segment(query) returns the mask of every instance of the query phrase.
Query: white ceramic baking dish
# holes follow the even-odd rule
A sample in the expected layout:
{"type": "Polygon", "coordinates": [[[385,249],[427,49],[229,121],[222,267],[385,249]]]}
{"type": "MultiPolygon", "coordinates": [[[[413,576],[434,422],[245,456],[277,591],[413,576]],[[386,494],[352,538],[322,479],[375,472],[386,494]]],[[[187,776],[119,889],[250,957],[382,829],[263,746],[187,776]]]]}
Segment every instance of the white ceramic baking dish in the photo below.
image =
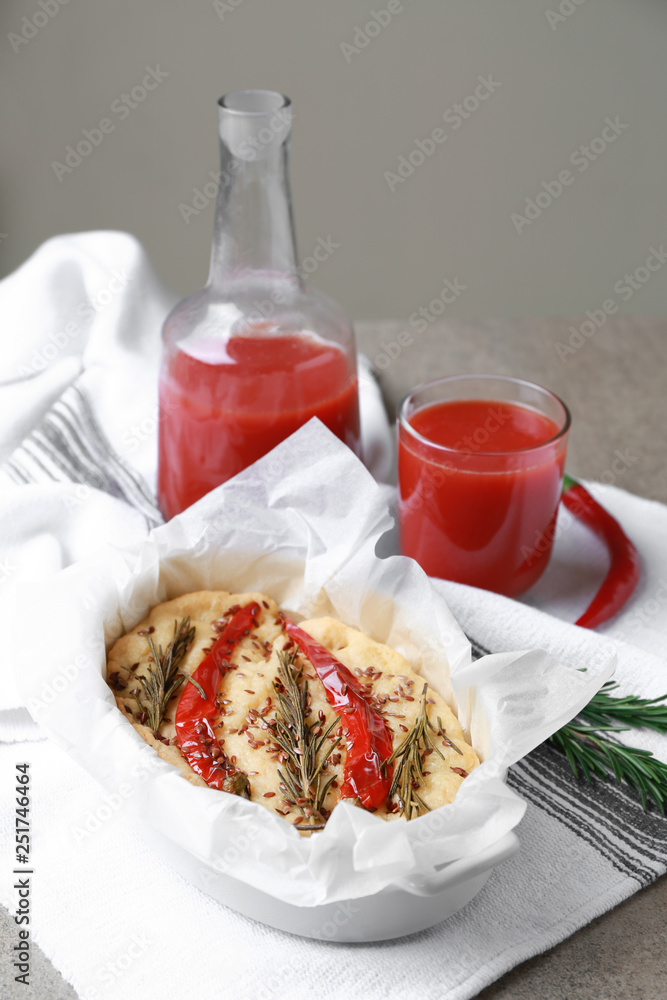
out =
{"type": "Polygon", "coordinates": [[[65,570],[57,581],[32,582],[17,606],[17,635],[32,637],[16,644],[16,680],[27,704],[44,730],[111,793],[133,780],[126,806],[165,861],[207,895],[249,917],[282,930],[312,938],[345,942],[379,941],[417,932],[440,922],[466,905],[481,889],[493,868],[518,850],[514,829],[526,810],[523,801],[503,784],[507,769],[577,713],[609,674],[574,672],[537,650],[495,654],[472,663],[467,639],[435,587],[415,563],[398,555],[379,559],[375,547],[390,523],[385,496],[352,454],[321,426],[309,425],[259,462],[154,532],[136,548],[105,550],[65,570]],[[106,653],[118,636],[142,621],[150,608],[177,595],[205,589],[269,593],[282,607],[310,618],[328,613],[401,652],[430,684],[460,710],[460,720],[481,760],[452,803],[410,823],[384,823],[347,803],[316,837],[301,838],[291,826],[261,806],[191,785],[149,748],[122,715],[106,682],[106,653]],[[40,629],[34,629],[34,607],[40,607],[40,629]]]}
{"type": "Polygon", "coordinates": [[[512,830],[484,851],[432,869],[431,874],[399,879],[375,894],[315,906],[298,906],[287,903],[236,879],[231,874],[193,865],[190,855],[152,830],[143,829],[143,835],[152,839],[156,851],[192,883],[221,903],[246,916],[283,931],[310,938],[345,943],[359,943],[392,939],[425,930],[446,919],[467,905],[482,889],[494,868],[514,855],[519,850],[519,839],[512,830]]]}

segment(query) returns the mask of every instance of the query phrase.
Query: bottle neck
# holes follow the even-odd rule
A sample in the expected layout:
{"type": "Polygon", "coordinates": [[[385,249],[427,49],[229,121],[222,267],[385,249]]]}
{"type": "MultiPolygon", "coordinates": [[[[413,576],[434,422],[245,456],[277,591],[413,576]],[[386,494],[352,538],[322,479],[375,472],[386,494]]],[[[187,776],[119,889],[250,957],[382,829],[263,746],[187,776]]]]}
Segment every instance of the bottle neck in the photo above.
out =
{"type": "Polygon", "coordinates": [[[290,281],[299,285],[295,239],[288,171],[291,107],[287,106],[251,112],[225,107],[221,101],[219,122],[221,162],[209,280],[209,285],[217,288],[228,287],[238,279],[246,282],[254,276],[259,282],[290,281]]]}

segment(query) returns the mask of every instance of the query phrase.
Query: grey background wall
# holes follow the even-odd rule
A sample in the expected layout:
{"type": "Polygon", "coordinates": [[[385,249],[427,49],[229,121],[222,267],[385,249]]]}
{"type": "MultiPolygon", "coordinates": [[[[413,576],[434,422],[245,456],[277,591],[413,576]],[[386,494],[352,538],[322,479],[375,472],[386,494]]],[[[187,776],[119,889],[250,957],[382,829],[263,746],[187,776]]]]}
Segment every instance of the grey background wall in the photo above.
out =
{"type": "Polygon", "coordinates": [[[341,244],[318,269],[312,282],[342,301],[356,319],[405,317],[438,294],[446,278],[466,286],[447,311],[459,317],[584,314],[611,298],[623,313],[664,314],[667,297],[667,265],[625,281],[667,237],[666,161],[667,7],[665,0],[390,0],[190,0],[15,0],[0,5],[0,274],[9,272],[54,233],[99,228],[129,229],[143,241],[161,277],[181,294],[199,288],[206,278],[213,212],[202,190],[217,166],[216,99],[227,90],[249,87],[280,89],[292,97],[295,110],[292,175],[300,254],[306,256],[322,236],[341,244]],[[67,172],[53,167],[105,117],[114,125],[89,155],[67,172]],[[166,76],[134,108],[122,102],[149,69],[166,76]]]}

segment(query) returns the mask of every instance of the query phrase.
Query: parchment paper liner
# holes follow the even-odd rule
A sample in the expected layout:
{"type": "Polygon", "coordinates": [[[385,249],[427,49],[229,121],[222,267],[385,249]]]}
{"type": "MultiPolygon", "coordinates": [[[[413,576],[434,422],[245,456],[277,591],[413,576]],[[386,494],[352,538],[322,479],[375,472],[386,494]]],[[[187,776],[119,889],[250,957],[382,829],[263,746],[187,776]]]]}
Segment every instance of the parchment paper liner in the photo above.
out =
{"type": "Polygon", "coordinates": [[[387,489],[378,486],[355,456],[315,419],[263,459],[162,527],[134,550],[106,550],[87,561],[73,565],[48,582],[24,588],[20,594],[15,649],[17,680],[30,712],[48,734],[154,832],[179,848],[172,854],[189,857],[201,884],[222,871],[291,904],[308,906],[376,893],[400,876],[429,872],[435,865],[477,853],[517,825],[526,804],[504,784],[505,770],[574,716],[609,676],[612,664],[594,674],[577,672],[539,650],[489,655],[472,664],[468,642],[444,602],[416,563],[399,555],[381,559],[374,554],[379,537],[392,526],[387,489]],[[411,822],[386,822],[359,808],[340,802],[323,831],[306,839],[282,818],[256,803],[189,784],[146,745],[119,711],[105,681],[105,648],[144,618],[153,605],[199,588],[265,592],[284,608],[309,618],[329,613],[398,650],[451,704],[483,762],[462,784],[454,802],[411,822]]]}

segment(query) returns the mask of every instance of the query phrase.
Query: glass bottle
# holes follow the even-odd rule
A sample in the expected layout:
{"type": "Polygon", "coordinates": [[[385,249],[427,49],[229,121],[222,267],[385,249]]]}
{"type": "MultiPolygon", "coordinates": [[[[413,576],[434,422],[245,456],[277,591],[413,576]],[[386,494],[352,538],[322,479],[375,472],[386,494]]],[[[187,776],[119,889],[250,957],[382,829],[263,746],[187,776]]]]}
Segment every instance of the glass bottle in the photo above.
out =
{"type": "Polygon", "coordinates": [[[253,90],[230,93],[218,101],[221,163],[210,271],[207,287],[177,304],[164,323],[159,395],[158,503],[165,518],[170,518],[262,456],[315,415],[358,454],[360,447],[358,389],[354,336],[349,322],[334,301],[305,287],[297,260],[288,175],[288,159],[292,112],[290,100],[276,92],[253,90]]]}

